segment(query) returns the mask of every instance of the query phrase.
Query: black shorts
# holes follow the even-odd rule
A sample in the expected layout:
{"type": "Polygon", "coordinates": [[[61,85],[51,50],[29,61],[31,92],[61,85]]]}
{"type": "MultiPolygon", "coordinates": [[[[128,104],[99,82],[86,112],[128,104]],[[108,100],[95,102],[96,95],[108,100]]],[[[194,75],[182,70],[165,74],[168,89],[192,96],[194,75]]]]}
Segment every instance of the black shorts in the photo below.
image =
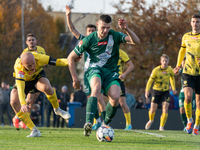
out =
{"type": "Polygon", "coordinates": [[[157,104],[161,103],[165,101],[169,103],[170,102],[170,98],[169,91],[161,91],[153,90],[152,94],[152,98],[151,102],[153,102],[157,104]]]}
{"type": "MultiPolygon", "coordinates": [[[[34,80],[30,81],[25,81],[25,91],[24,91],[27,96],[28,93],[32,93],[33,94],[37,92],[40,92],[35,86],[38,81],[41,77],[45,77],[46,79],[46,76],[44,70],[42,70],[36,77],[34,80]]],[[[18,89],[17,88],[16,83],[13,87],[14,88],[18,89]]]]}
{"type": "Polygon", "coordinates": [[[195,94],[200,94],[200,76],[194,76],[182,73],[183,83],[183,88],[186,87],[192,87],[190,88],[194,89],[195,94]]]}
{"type": "Polygon", "coordinates": [[[124,82],[122,80],[120,83],[121,88],[121,92],[120,97],[125,97],[126,95],[124,82]]]}

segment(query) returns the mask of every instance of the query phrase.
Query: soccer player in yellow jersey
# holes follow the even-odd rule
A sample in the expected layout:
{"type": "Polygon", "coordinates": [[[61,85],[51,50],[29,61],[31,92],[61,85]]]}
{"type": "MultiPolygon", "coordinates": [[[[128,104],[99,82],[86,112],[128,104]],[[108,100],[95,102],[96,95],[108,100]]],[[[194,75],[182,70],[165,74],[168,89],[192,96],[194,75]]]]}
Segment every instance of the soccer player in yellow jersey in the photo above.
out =
{"type": "Polygon", "coordinates": [[[146,87],[145,93],[145,97],[148,98],[149,94],[149,91],[154,81],[153,89],[151,105],[149,112],[149,120],[146,125],[145,128],[147,130],[150,128],[154,120],[155,113],[157,109],[159,103],[162,103],[162,114],[160,120],[160,125],[159,129],[160,131],[164,130],[164,126],[167,120],[168,116],[168,108],[170,103],[169,86],[169,80],[172,87],[173,93],[176,94],[177,92],[175,86],[175,82],[173,69],[172,68],[168,66],[169,61],[169,57],[165,54],[163,54],[160,61],[161,65],[155,68],[154,68],[148,81],[146,87]]]}
{"type": "Polygon", "coordinates": [[[193,135],[199,135],[200,115],[200,15],[198,14],[194,14],[191,19],[191,23],[192,31],[185,33],[183,37],[182,36],[182,41],[181,48],[180,48],[176,67],[174,69],[174,73],[176,74],[179,72],[181,64],[185,56],[186,56],[185,64],[183,70],[182,74],[183,82],[183,87],[185,98],[184,103],[185,113],[186,111],[187,123],[186,132],[190,135],[193,131],[193,135]],[[193,126],[192,109],[192,105],[191,103],[194,89],[196,96],[196,116],[194,128],[193,126]]]}
{"type": "MultiPolygon", "coordinates": [[[[40,46],[36,46],[37,42],[36,37],[33,33],[30,33],[26,35],[26,43],[28,46],[28,47],[24,49],[22,53],[27,52],[36,52],[40,54],[46,54],[45,49],[40,46]]],[[[39,96],[40,92],[38,91],[30,91],[27,95],[26,99],[28,106],[29,104],[31,108],[32,106],[35,102],[36,98],[39,96]]],[[[11,120],[13,120],[13,124],[15,128],[19,129],[19,124],[22,128],[26,129],[26,128],[25,124],[21,121],[19,123],[19,118],[17,116],[13,116],[15,117],[11,120]]],[[[15,87],[13,90],[17,90],[15,87]]],[[[14,87],[16,86],[15,84],[14,87]]]]}
{"type": "Polygon", "coordinates": [[[119,99],[119,103],[122,108],[126,121],[126,126],[125,130],[131,130],[132,128],[131,121],[131,117],[130,110],[126,103],[126,96],[125,89],[124,80],[127,74],[131,72],[134,68],[134,66],[132,62],[126,52],[120,49],[119,50],[119,58],[118,62],[119,70],[119,77],[121,80],[120,87],[121,85],[121,94],[119,99]],[[124,72],[124,68],[126,64],[128,66],[126,70],[124,72]]]}
{"type": "Polygon", "coordinates": [[[23,121],[28,128],[32,130],[31,134],[26,137],[37,137],[41,136],[41,135],[40,131],[36,128],[34,124],[30,118],[29,113],[28,113],[31,107],[27,103],[25,99],[25,95],[29,93],[29,91],[33,90],[37,90],[45,93],[45,94],[47,98],[51,103],[54,109],[54,112],[58,115],[59,115],[65,119],[69,119],[71,117],[69,113],[59,108],[59,106],[56,93],[55,91],[50,84],[49,80],[46,78],[43,70],[43,66],[47,64],[58,66],[67,66],[68,64],[67,59],[56,59],[49,56],[36,53],[25,52],[18,58],[17,59],[14,66],[14,71],[13,75],[15,78],[16,86],[17,90],[12,90],[11,93],[11,100],[10,102],[12,107],[15,112],[17,117],[19,117],[21,121],[23,121]]]}

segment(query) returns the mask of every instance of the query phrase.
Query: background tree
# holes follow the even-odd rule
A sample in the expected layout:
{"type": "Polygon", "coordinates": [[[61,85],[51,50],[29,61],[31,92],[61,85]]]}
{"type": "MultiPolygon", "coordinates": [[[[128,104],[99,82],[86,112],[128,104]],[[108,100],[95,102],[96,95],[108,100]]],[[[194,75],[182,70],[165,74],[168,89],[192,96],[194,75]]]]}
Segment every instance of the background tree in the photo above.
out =
{"type": "MultiPolygon", "coordinates": [[[[126,86],[134,90],[133,92],[136,97],[140,96],[145,90],[146,83],[151,73],[152,69],[160,64],[160,57],[163,53],[167,54],[170,58],[170,65],[173,69],[176,66],[177,58],[180,47],[183,34],[191,30],[190,21],[191,17],[194,13],[198,13],[197,5],[195,0],[172,0],[174,1],[166,0],[158,0],[152,4],[148,8],[145,0],[132,0],[128,2],[124,0],[120,0],[120,4],[113,5],[118,10],[117,14],[125,17],[127,21],[129,26],[138,36],[141,42],[141,44],[134,46],[126,45],[122,45],[121,48],[125,50],[128,54],[133,62],[135,66],[134,71],[128,75],[125,81],[126,86]],[[126,9],[122,9],[126,3],[132,6],[128,9],[129,13],[123,13],[126,9]]],[[[180,85],[180,77],[176,77],[176,85],[179,89],[180,85]]],[[[119,30],[115,21],[113,29],[119,30]]],[[[118,18],[115,18],[114,21],[118,20],[118,18]]]]}
{"type": "MultiPolygon", "coordinates": [[[[22,14],[21,5],[21,0],[0,0],[0,61],[1,65],[0,80],[7,80],[12,86],[14,83],[14,79],[12,76],[13,70],[13,66],[16,59],[21,53],[23,49],[22,48],[22,40],[21,17],[21,12],[22,14]]],[[[61,51],[58,42],[59,37],[61,33],[65,32],[65,28],[64,21],[56,19],[60,21],[54,21],[52,17],[46,13],[41,4],[38,3],[37,0],[24,0],[24,27],[25,35],[30,32],[35,34],[38,42],[37,44],[45,48],[47,54],[51,56],[56,58],[60,57],[66,57],[66,51],[61,51]]],[[[52,84],[57,84],[61,86],[64,84],[71,85],[71,79],[69,76],[69,70],[65,67],[59,67],[49,66],[45,70],[47,76],[52,84]]]]}

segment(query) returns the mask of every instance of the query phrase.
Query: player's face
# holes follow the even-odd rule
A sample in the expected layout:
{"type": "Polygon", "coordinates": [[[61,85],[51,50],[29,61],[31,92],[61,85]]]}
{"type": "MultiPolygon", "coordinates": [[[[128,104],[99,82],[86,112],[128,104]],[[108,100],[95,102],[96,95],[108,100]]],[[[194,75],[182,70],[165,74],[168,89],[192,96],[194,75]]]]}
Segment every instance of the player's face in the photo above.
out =
{"type": "Polygon", "coordinates": [[[36,47],[37,41],[35,37],[30,36],[28,37],[27,38],[26,44],[28,45],[29,49],[32,49],[36,47]]]}
{"type": "Polygon", "coordinates": [[[34,60],[30,62],[28,62],[22,65],[26,68],[26,69],[30,71],[34,71],[35,69],[35,60],[34,60]]]}
{"type": "Polygon", "coordinates": [[[191,21],[192,30],[194,31],[194,30],[199,32],[200,30],[200,18],[192,18],[191,21]]]}
{"type": "Polygon", "coordinates": [[[98,31],[98,35],[100,39],[103,39],[107,36],[111,26],[111,23],[106,23],[102,21],[98,21],[97,23],[98,31]]]}
{"type": "Polygon", "coordinates": [[[91,34],[93,32],[97,30],[93,27],[91,28],[88,27],[86,30],[86,34],[87,36],[91,34]]]}
{"type": "Polygon", "coordinates": [[[160,63],[161,61],[161,65],[162,69],[166,69],[168,66],[169,60],[168,59],[163,57],[163,59],[162,57],[160,63]]]}

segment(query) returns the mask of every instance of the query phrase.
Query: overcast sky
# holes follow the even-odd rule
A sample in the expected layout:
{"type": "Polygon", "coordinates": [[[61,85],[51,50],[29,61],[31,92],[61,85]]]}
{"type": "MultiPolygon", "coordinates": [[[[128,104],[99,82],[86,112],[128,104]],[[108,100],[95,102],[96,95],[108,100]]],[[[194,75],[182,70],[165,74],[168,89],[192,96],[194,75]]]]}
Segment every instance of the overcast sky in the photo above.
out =
{"type": "MultiPolygon", "coordinates": [[[[117,3],[118,4],[120,0],[74,0],[74,10],[73,8],[72,12],[87,13],[87,12],[94,13],[101,13],[114,14],[116,11],[116,9],[112,7],[112,3],[113,4],[117,3]]],[[[65,5],[70,5],[72,0],[37,0],[42,3],[42,4],[45,9],[46,10],[49,5],[51,5],[53,9],[53,11],[65,11],[65,5]]],[[[150,4],[155,0],[145,0],[150,4]]],[[[125,6],[128,7],[128,6],[129,5],[125,6]]]]}

